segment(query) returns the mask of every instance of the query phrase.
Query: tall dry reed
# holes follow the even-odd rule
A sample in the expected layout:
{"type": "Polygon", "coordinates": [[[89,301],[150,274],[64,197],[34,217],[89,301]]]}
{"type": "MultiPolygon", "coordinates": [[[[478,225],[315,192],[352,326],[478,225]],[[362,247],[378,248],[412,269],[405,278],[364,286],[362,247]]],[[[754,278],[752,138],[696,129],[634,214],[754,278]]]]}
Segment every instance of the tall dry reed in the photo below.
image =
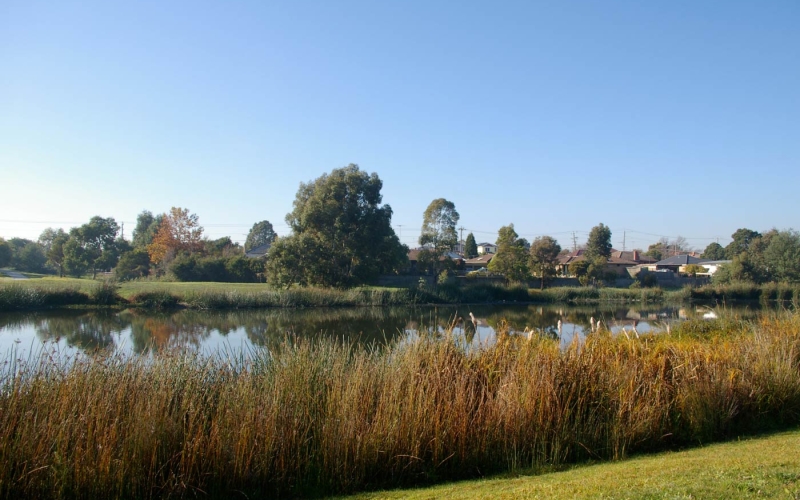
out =
{"type": "Polygon", "coordinates": [[[495,346],[468,350],[457,337],[425,338],[388,347],[368,349],[327,340],[289,339],[277,349],[256,351],[248,358],[227,354],[207,359],[175,351],[133,360],[111,355],[66,361],[47,352],[35,360],[9,360],[0,383],[0,497],[72,498],[95,497],[137,498],[254,495],[283,496],[318,495],[462,478],[518,468],[595,459],[618,459],[632,453],[708,441],[800,422],[800,317],[786,314],[757,323],[721,322],[700,328],[689,322],[669,333],[630,339],[600,333],[562,350],[554,340],[500,335],[495,346]]]}

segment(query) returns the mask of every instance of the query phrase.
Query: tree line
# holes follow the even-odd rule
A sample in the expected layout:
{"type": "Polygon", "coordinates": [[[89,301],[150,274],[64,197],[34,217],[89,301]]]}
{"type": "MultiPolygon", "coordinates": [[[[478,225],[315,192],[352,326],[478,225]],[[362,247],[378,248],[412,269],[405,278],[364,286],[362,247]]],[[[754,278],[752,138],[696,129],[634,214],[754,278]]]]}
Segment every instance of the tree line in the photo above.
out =
{"type": "MultiPolygon", "coordinates": [[[[69,230],[47,228],[36,242],[20,238],[0,239],[0,266],[11,266],[19,270],[77,276],[115,269],[115,276],[121,280],[163,275],[181,281],[267,282],[281,288],[297,284],[333,287],[348,287],[369,283],[380,275],[401,273],[408,268],[408,247],[400,242],[391,225],[392,208],[382,202],[382,182],[376,173],[368,174],[352,163],[299,186],[291,212],[284,217],[292,233],[279,239],[268,219],[253,224],[243,247],[226,237],[215,240],[205,238],[197,215],[185,208],[173,207],[169,212],[156,215],[146,209],[138,215],[131,242],[123,239],[119,225],[112,217],[93,216],[89,222],[69,230]],[[268,244],[267,259],[247,259],[244,252],[268,244]]],[[[740,280],[761,283],[771,281],[800,282],[800,234],[794,230],[759,232],[744,228],[737,230],[726,247],[712,242],[702,254],[707,259],[733,261],[715,274],[715,281],[724,282],[740,280]]],[[[517,283],[538,277],[541,287],[556,274],[559,255],[565,252],[552,236],[539,236],[531,243],[517,234],[512,223],[498,230],[497,251],[488,266],[489,270],[517,283]]],[[[417,268],[446,279],[456,265],[448,254],[459,244],[456,228],[460,217],[453,203],[441,197],[432,201],[424,211],[417,268]]],[[[591,229],[581,260],[570,264],[569,272],[584,281],[611,278],[606,266],[611,253],[611,230],[601,223],[591,229]]],[[[658,260],[689,249],[684,238],[662,239],[642,253],[658,260]]],[[[478,256],[474,234],[468,234],[462,250],[465,258],[478,256]]]]}

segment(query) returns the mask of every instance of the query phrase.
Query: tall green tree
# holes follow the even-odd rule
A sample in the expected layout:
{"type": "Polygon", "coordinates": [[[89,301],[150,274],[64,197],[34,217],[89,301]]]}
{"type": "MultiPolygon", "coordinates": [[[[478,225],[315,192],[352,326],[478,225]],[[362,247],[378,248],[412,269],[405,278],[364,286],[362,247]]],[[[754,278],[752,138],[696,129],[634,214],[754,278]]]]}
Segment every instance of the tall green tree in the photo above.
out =
{"type": "Polygon", "coordinates": [[[51,266],[58,271],[59,277],[63,277],[64,265],[64,244],[69,240],[69,235],[62,229],[46,228],[39,237],[39,242],[44,249],[48,261],[51,266]]]}
{"type": "Polygon", "coordinates": [[[277,236],[271,223],[267,219],[254,224],[248,234],[244,247],[245,252],[266,244],[272,244],[277,236]]]}
{"type": "Polygon", "coordinates": [[[707,246],[701,256],[706,259],[717,260],[725,260],[726,256],[725,249],[720,244],[716,242],[712,242],[707,246]]]}
{"type": "Polygon", "coordinates": [[[470,232],[467,237],[465,242],[464,253],[464,257],[468,259],[473,258],[478,256],[478,252],[477,245],[474,235],[470,232]]]}
{"type": "Polygon", "coordinates": [[[98,269],[109,269],[115,267],[119,255],[116,244],[116,238],[120,228],[113,218],[106,218],[95,216],[87,223],[70,231],[70,238],[65,244],[64,250],[65,254],[65,263],[71,270],[73,274],[81,274],[79,270],[91,269],[94,280],[98,269]]]}
{"type": "Polygon", "coordinates": [[[424,248],[419,259],[432,262],[435,275],[440,267],[439,261],[458,243],[456,228],[460,216],[456,210],[454,203],[443,198],[439,198],[432,201],[426,209],[423,215],[423,224],[419,242],[424,248]]]}
{"type": "Polygon", "coordinates": [[[289,236],[275,240],[268,255],[266,272],[269,282],[274,285],[287,286],[293,284],[344,287],[364,284],[384,273],[396,272],[407,263],[407,248],[401,244],[391,225],[392,208],[388,205],[382,205],[382,182],[376,173],[368,174],[351,164],[322,176],[311,182],[301,184],[293,204],[293,210],[285,217],[293,232],[289,236]]]}
{"type": "Polygon", "coordinates": [[[728,259],[732,259],[737,256],[738,256],[749,249],[751,243],[761,236],[759,232],[744,228],[740,228],[731,235],[733,241],[725,247],[726,256],[728,259]]]}
{"type": "Polygon", "coordinates": [[[540,289],[543,289],[546,281],[556,276],[556,267],[561,248],[555,239],[549,236],[541,236],[535,238],[530,248],[530,266],[533,274],[540,278],[540,289]]]}
{"type": "Polygon", "coordinates": [[[593,261],[599,258],[607,259],[610,257],[612,248],[611,239],[612,234],[610,229],[602,223],[601,223],[591,229],[584,254],[587,260],[593,261]]]}
{"type": "Polygon", "coordinates": [[[149,210],[143,210],[137,217],[136,225],[133,231],[132,244],[134,248],[145,248],[152,243],[153,238],[158,231],[165,215],[161,214],[155,216],[149,210]]]}
{"type": "Polygon", "coordinates": [[[498,238],[496,242],[497,247],[497,251],[488,266],[489,270],[495,273],[502,274],[508,281],[519,282],[526,280],[529,276],[528,257],[525,246],[525,242],[520,239],[514,228],[513,223],[503,227],[498,231],[498,238]]]}
{"type": "Polygon", "coordinates": [[[763,251],[763,258],[765,266],[769,273],[769,278],[774,281],[795,283],[800,281],[800,233],[793,230],[781,231],[770,236],[767,246],[763,251]]]}

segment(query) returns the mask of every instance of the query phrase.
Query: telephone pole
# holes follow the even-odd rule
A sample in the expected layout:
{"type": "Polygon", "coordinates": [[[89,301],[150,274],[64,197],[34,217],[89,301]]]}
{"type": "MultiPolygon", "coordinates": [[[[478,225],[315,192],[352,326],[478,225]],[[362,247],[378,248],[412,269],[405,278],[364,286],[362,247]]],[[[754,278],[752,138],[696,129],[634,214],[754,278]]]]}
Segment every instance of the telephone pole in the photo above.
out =
{"type": "Polygon", "coordinates": [[[463,232],[464,228],[462,225],[460,228],[459,226],[460,234],[460,253],[463,258],[464,255],[464,247],[463,232]]]}
{"type": "Polygon", "coordinates": [[[572,232],[573,248],[573,252],[576,251],[577,251],[577,239],[576,232],[574,231],[572,232]]]}

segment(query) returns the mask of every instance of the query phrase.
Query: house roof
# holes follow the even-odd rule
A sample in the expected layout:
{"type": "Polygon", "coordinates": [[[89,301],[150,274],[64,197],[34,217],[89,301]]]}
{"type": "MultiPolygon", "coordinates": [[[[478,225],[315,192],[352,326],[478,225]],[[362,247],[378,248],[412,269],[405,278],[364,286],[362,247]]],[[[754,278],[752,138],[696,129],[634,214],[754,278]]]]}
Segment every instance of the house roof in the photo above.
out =
{"type": "MultiPolygon", "coordinates": [[[[641,264],[651,264],[655,262],[655,259],[645,256],[638,251],[620,251],[613,249],[607,262],[610,264],[631,266],[641,264]]],[[[564,265],[568,265],[573,262],[580,261],[585,259],[585,249],[579,249],[567,254],[559,255],[558,260],[559,264],[564,265]]]]}
{"type": "Polygon", "coordinates": [[[495,247],[498,246],[492,243],[484,242],[485,243],[480,243],[477,245],[475,246],[491,246],[495,247]]]}
{"type": "Polygon", "coordinates": [[[691,264],[699,264],[709,262],[709,259],[704,259],[696,257],[689,255],[676,255],[660,261],[656,263],[656,266],[679,266],[691,264]]]}
{"type": "Polygon", "coordinates": [[[271,246],[271,243],[267,243],[254,248],[253,248],[245,253],[245,256],[249,258],[257,258],[264,257],[267,253],[271,246]]]}
{"type": "Polygon", "coordinates": [[[488,264],[493,258],[495,254],[484,254],[477,257],[465,260],[465,265],[476,264],[488,264]]]}

